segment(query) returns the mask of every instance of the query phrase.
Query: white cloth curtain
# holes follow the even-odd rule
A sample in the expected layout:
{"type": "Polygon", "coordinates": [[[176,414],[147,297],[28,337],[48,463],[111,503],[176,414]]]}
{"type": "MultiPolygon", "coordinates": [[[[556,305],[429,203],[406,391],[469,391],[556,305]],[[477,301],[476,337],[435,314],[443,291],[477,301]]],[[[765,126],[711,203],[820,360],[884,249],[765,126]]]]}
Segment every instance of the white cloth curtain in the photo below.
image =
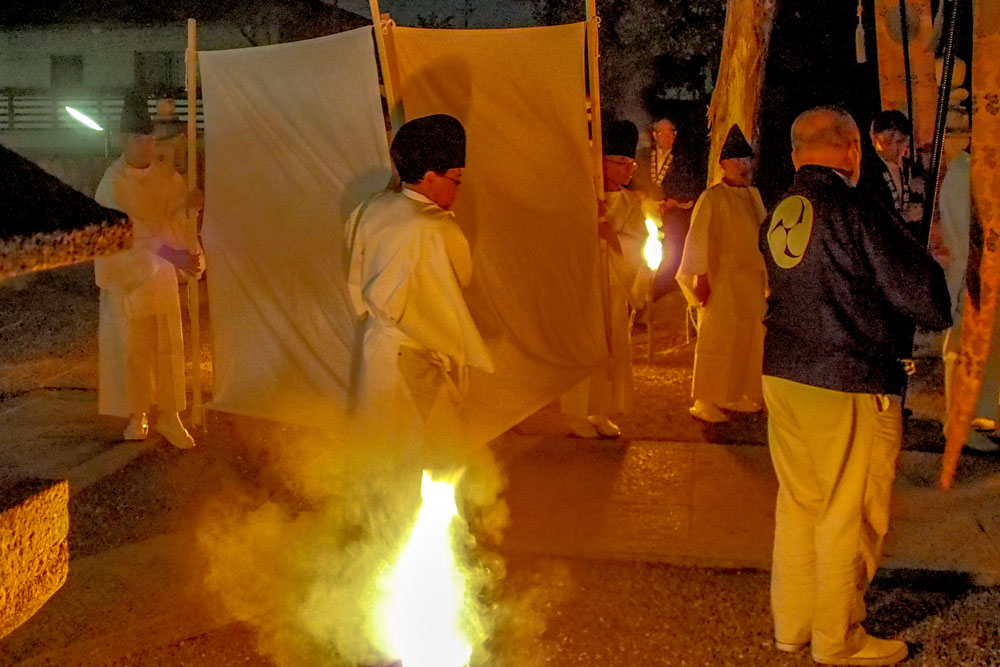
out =
{"type": "Polygon", "coordinates": [[[343,235],[345,217],[363,198],[386,185],[391,175],[370,27],[318,39],[264,47],[199,53],[205,112],[206,198],[203,238],[206,255],[214,362],[214,392],[209,408],[293,423],[319,426],[344,414],[357,338],[355,321],[346,291],[346,253],[343,235]]]}
{"type": "Polygon", "coordinates": [[[434,113],[449,113],[462,121],[467,131],[467,159],[463,183],[453,209],[472,247],[474,273],[467,299],[497,369],[493,375],[473,373],[463,415],[475,440],[492,438],[552,400],[596,368],[608,355],[600,292],[595,190],[590,165],[585,82],[585,25],[580,23],[560,26],[496,30],[433,30],[413,28],[393,28],[394,58],[399,74],[398,88],[407,119],[434,113]]]}
{"type": "MultiPolygon", "coordinates": [[[[206,217],[203,229],[214,345],[214,409],[299,424],[318,425],[338,419],[347,404],[358,331],[347,297],[343,222],[354,205],[389,182],[390,169],[370,27],[324,38],[281,45],[200,54],[205,104],[206,140],[206,217]]],[[[584,24],[553,27],[489,31],[393,29],[400,89],[408,118],[446,111],[462,120],[468,131],[467,171],[454,209],[473,250],[474,278],[466,297],[498,371],[493,375],[474,373],[462,415],[475,441],[492,439],[591,373],[608,356],[600,297],[595,195],[590,167],[586,113],[584,24]]]]}

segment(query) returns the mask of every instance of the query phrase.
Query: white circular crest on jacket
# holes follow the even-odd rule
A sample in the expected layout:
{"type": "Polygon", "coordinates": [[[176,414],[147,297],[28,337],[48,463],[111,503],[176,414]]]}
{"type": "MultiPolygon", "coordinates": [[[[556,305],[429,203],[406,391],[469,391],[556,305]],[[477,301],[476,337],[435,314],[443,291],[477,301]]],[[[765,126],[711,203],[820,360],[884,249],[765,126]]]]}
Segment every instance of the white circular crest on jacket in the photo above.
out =
{"type": "Polygon", "coordinates": [[[814,217],[812,203],[801,195],[792,195],[783,200],[774,211],[767,234],[767,241],[772,257],[779,268],[790,269],[798,265],[802,260],[812,234],[814,217]]]}

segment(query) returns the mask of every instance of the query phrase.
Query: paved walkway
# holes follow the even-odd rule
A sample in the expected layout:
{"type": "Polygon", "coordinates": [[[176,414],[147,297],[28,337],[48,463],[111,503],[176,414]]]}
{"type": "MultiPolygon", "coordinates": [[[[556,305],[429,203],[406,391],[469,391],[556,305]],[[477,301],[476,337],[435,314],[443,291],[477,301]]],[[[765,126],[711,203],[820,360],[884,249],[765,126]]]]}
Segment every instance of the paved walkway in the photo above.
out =
{"type": "MultiPolygon", "coordinates": [[[[509,550],[545,554],[659,561],[677,564],[732,568],[769,568],[777,484],[766,447],[647,441],[588,441],[507,435],[496,448],[511,478],[507,494],[514,520],[505,540],[509,550]]],[[[954,488],[947,492],[936,487],[941,455],[906,450],[901,455],[889,538],[886,547],[885,567],[964,572],[989,585],[1000,581],[1000,459],[965,455],[954,488]]]]}
{"type": "MultiPolygon", "coordinates": [[[[204,591],[205,558],[195,550],[198,496],[214,485],[225,486],[227,470],[243,476],[244,464],[232,446],[241,427],[227,429],[225,417],[194,451],[181,452],[154,436],[142,443],[120,442],[121,420],[96,416],[96,391],[38,388],[0,404],[0,469],[7,475],[69,478],[72,515],[83,522],[71,536],[70,576],[65,586],[26,624],[0,642],[0,664],[46,665],[153,664],[274,664],[259,653],[256,631],[215,605],[204,591]],[[101,531],[121,529],[124,539],[106,545],[101,531]]],[[[493,446],[510,479],[506,494],[512,519],[503,550],[508,559],[546,555],[586,559],[578,562],[661,563],[715,567],[765,569],[769,566],[775,484],[766,447],[643,440],[595,441],[509,433],[493,446]]],[[[886,566],[967,573],[981,585],[1000,582],[1000,458],[965,456],[953,491],[937,490],[938,455],[907,450],[902,456],[886,566]]],[[[751,577],[755,640],[767,637],[766,583],[751,577]]],[[[754,664],[794,664],[766,649],[754,664]]],[[[672,592],[684,585],[672,578],[660,587],[672,592]]],[[[635,583],[660,575],[634,572],[635,583]]],[[[559,591],[577,590],[577,584],[562,582],[559,591]]],[[[677,655],[688,655],[690,648],[682,641],[677,655]]]]}
{"type": "MultiPolygon", "coordinates": [[[[776,483],[766,447],[643,440],[594,441],[508,433],[493,448],[507,470],[509,483],[506,495],[513,516],[505,547],[513,552],[653,561],[714,567],[767,569],[769,565],[776,483]]],[[[952,491],[936,488],[941,455],[907,450],[901,456],[885,563],[887,567],[965,572],[988,584],[1000,582],[1000,456],[964,455],[952,491]]],[[[142,443],[120,442],[121,420],[97,416],[93,390],[35,390],[0,404],[0,467],[4,476],[68,478],[73,494],[117,471],[142,454],[165,443],[156,435],[142,443]]]]}

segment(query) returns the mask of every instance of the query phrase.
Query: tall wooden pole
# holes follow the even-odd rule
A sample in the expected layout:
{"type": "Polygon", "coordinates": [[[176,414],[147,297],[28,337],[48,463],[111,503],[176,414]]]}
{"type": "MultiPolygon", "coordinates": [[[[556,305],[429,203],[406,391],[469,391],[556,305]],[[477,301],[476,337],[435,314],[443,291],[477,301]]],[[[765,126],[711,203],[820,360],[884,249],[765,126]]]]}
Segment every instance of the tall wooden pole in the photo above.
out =
{"type": "Polygon", "coordinates": [[[599,199],[604,200],[602,129],[600,87],[598,60],[599,56],[599,26],[600,20],[596,13],[596,0],[586,0],[588,67],[592,134],[591,151],[595,188],[599,199]]]}
{"type": "MultiPolygon", "coordinates": [[[[899,0],[899,7],[904,70],[904,79],[906,96],[907,116],[912,123],[914,116],[913,79],[909,38],[909,23],[906,0],[899,0]]],[[[912,159],[916,157],[916,149],[914,137],[912,130],[909,137],[909,153],[912,159]]]]}
{"type": "Polygon", "coordinates": [[[654,312],[653,307],[655,300],[655,270],[649,282],[647,290],[646,306],[647,320],[647,335],[648,351],[647,362],[651,365],[654,360],[654,312]]]}
{"type": "MultiPolygon", "coordinates": [[[[602,203],[604,199],[602,126],[599,69],[598,65],[599,53],[599,26],[600,20],[596,12],[596,0],[586,0],[588,73],[589,79],[592,172],[597,197],[602,203]]],[[[612,349],[611,317],[610,306],[610,285],[609,281],[610,265],[606,239],[601,239],[599,243],[600,247],[600,275],[602,302],[606,340],[610,356],[612,349]]],[[[611,368],[609,363],[608,368],[610,373],[611,368]]]]}
{"type": "Polygon", "coordinates": [[[369,0],[370,8],[385,96],[392,130],[394,134],[404,122],[404,114],[395,90],[395,75],[392,61],[388,55],[389,29],[391,22],[388,15],[381,15],[378,0],[369,0]]]}
{"type": "MultiPolygon", "coordinates": [[[[186,55],[187,121],[187,181],[188,191],[192,192],[198,188],[197,143],[197,56],[196,23],[195,19],[188,19],[187,30],[188,41],[186,55]]],[[[201,352],[199,282],[197,277],[190,275],[187,282],[188,288],[188,305],[191,330],[192,390],[192,408],[191,419],[193,425],[200,426],[203,421],[200,362],[201,352]]],[[[192,214],[188,208],[189,222],[189,241],[193,249],[199,248],[197,224],[199,219],[197,213],[192,214]]]]}

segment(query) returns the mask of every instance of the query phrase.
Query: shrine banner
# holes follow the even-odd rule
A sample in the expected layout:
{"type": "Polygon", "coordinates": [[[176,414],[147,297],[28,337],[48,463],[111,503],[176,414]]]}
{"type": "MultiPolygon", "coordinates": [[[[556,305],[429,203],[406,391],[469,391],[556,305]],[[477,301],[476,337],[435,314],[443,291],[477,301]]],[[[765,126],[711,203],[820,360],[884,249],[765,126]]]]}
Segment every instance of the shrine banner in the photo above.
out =
{"type": "MultiPolygon", "coordinates": [[[[906,7],[907,31],[913,99],[913,115],[914,141],[917,148],[929,149],[933,140],[938,90],[935,72],[935,53],[938,37],[935,33],[929,0],[905,0],[906,7]]],[[[904,60],[903,37],[900,0],[876,0],[875,7],[878,59],[882,109],[907,112],[906,73],[904,60]]],[[[861,128],[864,135],[868,128],[861,128]]]]}
{"type": "MultiPolygon", "coordinates": [[[[972,235],[981,239],[981,256],[978,263],[978,292],[972,285],[965,299],[959,355],[948,413],[945,450],[940,481],[941,487],[950,488],[961,451],[967,439],[990,348],[1000,285],[1000,160],[1000,63],[996,56],[1000,49],[1000,5],[992,0],[980,0],[976,5],[974,25],[973,76],[973,107],[971,169],[972,228],[977,231],[972,235]]],[[[969,264],[976,262],[976,253],[970,252],[969,264]]]]}
{"type": "Polygon", "coordinates": [[[719,181],[722,175],[718,157],[731,126],[736,123],[753,145],[757,144],[756,134],[760,99],[770,38],[777,7],[776,0],[730,0],[728,7],[719,71],[709,110],[709,123],[711,130],[711,146],[709,162],[708,186],[719,181]]]}

